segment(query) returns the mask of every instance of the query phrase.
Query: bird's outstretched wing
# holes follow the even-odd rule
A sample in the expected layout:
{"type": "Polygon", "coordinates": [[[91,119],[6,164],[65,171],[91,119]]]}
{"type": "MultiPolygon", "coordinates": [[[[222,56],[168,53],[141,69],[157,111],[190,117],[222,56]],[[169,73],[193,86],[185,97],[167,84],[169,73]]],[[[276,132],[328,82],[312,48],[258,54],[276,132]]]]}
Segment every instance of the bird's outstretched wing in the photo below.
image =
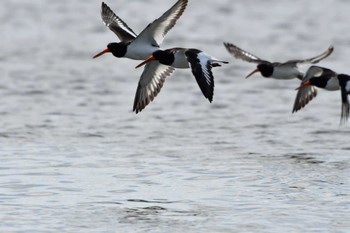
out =
{"type": "Polygon", "coordinates": [[[146,27],[133,42],[133,44],[140,43],[142,44],[145,43],[148,45],[150,44],[155,47],[160,47],[166,34],[173,28],[177,21],[183,13],[187,5],[188,0],[178,0],[169,10],[165,12],[162,16],[155,20],[146,27]]]}
{"type": "Polygon", "coordinates": [[[330,55],[331,55],[334,50],[334,47],[332,46],[330,46],[327,50],[320,54],[314,57],[308,59],[298,60],[292,60],[285,62],[288,63],[295,63],[295,65],[311,64],[315,64],[326,58],[330,55]]]}
{"type": "Polygon", "coordinates": [[[121,19],[103,2],[102,1],[101,10],[101,16],[104,23],[109,29],[115,33],[122,42],[128,42],[134,40],[137,36],[129,26],[121,19]]]}
{"type": "Polygon", "coordinates": [[[133,110],[137,113],[141,111],[157,96],[161,89],[167,76],[171,75],[171,74],[175,69],[172,67],[160,64],[158,61],[152,61],[146,65],[142,74],[139,81],[135,96],[133,110]]]}
{"type": "Polygon", "coordinates": [[[301,109],[307,105],[311,100],[317,96],[317,90],[315,87],[311,86],[306,86],[299,88],[295,100],[292,113],[299,111],[301,109]]]}
{"type": "Polygon", "coordinates": [[[214,77],[212,71],[212,67],[222,66],[219,64],[222,63],[226,64],[229,62],[218,60],[203,52],[199,50],[195,49],[189,49],[185,51],[185,55],[190,65],[192,72],[195,77],[198,84],[204,96],[212,103],[214,92],[214,77]]]}
{"type": "Polygon", "coordinates": [[[238,47],[237,46],[230,43],[225,42],[224,45],[229,53],[233,55],[235,58],[240,59],[247,62],[259,64],[264,63],[271,63],[258,57],[238,47]]]}
{"type": "Polygon", "coordinates": [[[350,93],[350,75],[340,74],[338,76],[339,82],[340,88],[341,86],[341,91],[342,107],[340,125],[341,125],[345,124],[348,120],[350,112],[350,106],[348,96],[350,93]]]}

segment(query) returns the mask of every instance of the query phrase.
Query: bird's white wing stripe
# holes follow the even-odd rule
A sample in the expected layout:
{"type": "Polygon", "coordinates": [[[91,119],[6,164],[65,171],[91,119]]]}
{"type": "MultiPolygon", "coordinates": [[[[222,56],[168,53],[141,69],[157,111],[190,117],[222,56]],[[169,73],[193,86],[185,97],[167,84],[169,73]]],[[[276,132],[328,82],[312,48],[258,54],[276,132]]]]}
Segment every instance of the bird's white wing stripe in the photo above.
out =
{"type": "Polygon", "coordinates": [[[304,107],[312,100],[317,96],[317,90],[315,87],[311,86],[304,86],[299,89],[296,96],[293,108],[293,113],[298,111],[304,107]]]}
{"type": "Polygon", "coordinates": [[[327,50],[323,52],[323,53],[316,56],[308,59],[298,60],[292,60],[287,62],[293,62],[299,65],[303,64],[312,63],[310,64],[315,64],[326,58],[330,55],[331,55],[334,50],[334,47],[332,46],[330,46],[327,50]]]}
{"type": "Polygon", "coordinates": [[[210,77],[211,75],[208,69],[211,69],[211,66],[210,61],[211,57],[207,54],[203,52],[202,52],[198,54],[198,57],[202,71],[205,77],[207,84],[210,85],[211,83],[210,77]]]}
{"type": "Polygon", "coordinates": [[[127,24],[121,19],[103,2],[102,1],[101,12],[101,16],[103,21],[106,26],[110,28],[119,38],[122,41],[130,41],[134,40],[137,36],[133,31],[131,28],[129,28],[127,24]]]}
{"type": "Polygon", "coordinates": [[[166,77],[170,75],[174,71],[174,67],[166,66],[161,64],[157,61],[152,61],[146,65],[142,74],[140,78],[138,86],[135,97],[133,110],[137,113],[143,110],[157,95],[160,91],[164,83],[166,77]]]}
{"type": "Polygon", "coordinates": [[[165,36],[171,28],[175,25],[177,20],[181,17],[187,5],[188,0],[179,0],[167,11],[160,17],[147,26],[132,43],[137,45],[137,43],[151,45],[155,47],[159,47],[162,43],[165,36]]]}
{"type": "Polygon", "coordinates": [[[240,48],[230,43],[224,43],[224,45],[229,53],[233,55],[235,58],[240,59],[247,62],[256,63],[269,63],[269,62],[262,59],[240,48]]]}
{"type": "Polygon", "coordinates": [[[350,81],[348,81],[345,87],[345,90],[348,92],[346,93],[350,93],[350,81]]]}

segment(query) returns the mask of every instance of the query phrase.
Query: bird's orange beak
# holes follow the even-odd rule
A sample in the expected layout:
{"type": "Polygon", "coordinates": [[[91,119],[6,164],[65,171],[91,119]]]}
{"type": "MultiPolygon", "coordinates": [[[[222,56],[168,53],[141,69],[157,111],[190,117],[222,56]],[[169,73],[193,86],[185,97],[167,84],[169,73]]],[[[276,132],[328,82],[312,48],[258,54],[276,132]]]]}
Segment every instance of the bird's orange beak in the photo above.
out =
{"type": "Polygon", "coordinates": [[[249,75],[246,76],[246,79],[253,75],[255,73],[260,71],[257,67],[256,69],[252,71],[249,75]]]}
{"type": "Polygon", "coordinates": [[[311,82],[309,81],[307,81],[303,83],[297,88],[294,90],[298,90],[302,88],[303,87],[312,85],[311,84],[311,82]]]}
{"type": "Polygon", "coordinates": [[[154,60],[156,60],[154,56],[152,54],[150,57],[135,67],[136,68],[138,68],[154,60]]]}
{"type": "Polygon", "coordinates": [[[93,57],[93,59],[94,59],[108,52],[110,52],[110,51],[107,47],[106,49],[102,51],[93,57]]]}

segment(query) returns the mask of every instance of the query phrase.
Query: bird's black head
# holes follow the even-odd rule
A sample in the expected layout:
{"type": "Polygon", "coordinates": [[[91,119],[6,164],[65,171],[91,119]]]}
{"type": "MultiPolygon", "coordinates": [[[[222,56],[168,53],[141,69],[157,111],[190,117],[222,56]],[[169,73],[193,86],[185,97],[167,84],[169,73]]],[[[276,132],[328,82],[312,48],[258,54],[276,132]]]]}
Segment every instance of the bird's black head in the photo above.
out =
{"type": "Polygon", "coordinates": [[[107,45],[107,47],[109,51],[110,52],[116,57],[122,57],[126,54],[127,50],[127,45],[123,43],[119,43],[113,42],[107,45]]]}
{"type": "Polygon", "coordinates": [[[260,72],[263,77],[271,77],[271,76],[273,73],[274,68],[272,64],[259,64],[257,67],[257,68],[260,72]]]}
{"type": "Polygon", "coordinates": [[[127,51],[127,44],[123,43],[117,43],[113,42],[108,44],[106,49],[105,49],[93,57],[94,58],[96,58],[106,53],[110,52],[116,57],[121,57],[125,56],[125,55],[127,51]]]}
{"type": "Polygon", "coordinates": [[[157,50],[152,54],[155,60],[157,60],[162,64],[170,66],[174,62],[175,58],[174,53],[173,54],[172,50],[157,50]]]}
{"type": "Polygon", "coordinates": [[[315,77],[311,78],[310,77],[309,81],[311,85],[316,86],[320,88],[325,88],[329,79],[325,78],[315,77]]]}
{"type": "Polygon", "coordinates": [[[174,53],[173,51],[169,49],[170,50],[158,50],[152,53],[152,55],[147,59],[135,67],[138,68],[146,64],[155,60],[164,65],[171,66],[173,63],[175,59],[174,53]]]}

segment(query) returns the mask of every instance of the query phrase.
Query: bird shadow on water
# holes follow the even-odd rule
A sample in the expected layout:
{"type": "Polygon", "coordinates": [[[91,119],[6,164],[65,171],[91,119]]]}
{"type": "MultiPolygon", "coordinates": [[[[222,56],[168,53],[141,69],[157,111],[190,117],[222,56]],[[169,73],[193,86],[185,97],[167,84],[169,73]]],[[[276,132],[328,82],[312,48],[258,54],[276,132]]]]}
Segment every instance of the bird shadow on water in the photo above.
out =
{"type": "Polygon", "coordinates": [[[308,164],[313,164],[315,165],[324,163],[326,162],[315,158],[312,154],[308,153],[293,153],[291,154],[286,154],[285,157],[290,159],[297,163],[308,164]]]}
{"type": "Polygon", "coordinates": [[[181,202],[179,201],[169,201],[164,199],[158,200],[151,200],[151,201],[139,199],[128,199],[127,202],[132,203],[137,205],[139,204],[141,205],[136,207],[130,207],[126,208],[125,214],[125,219],[132,220],[138,220],[153,221],[161,216],[165,217],[174,216],[197,216],[198,214],[197,212],[189,210],[181,210],[174,207],[181,202]],[[142,205],[147,205],[145,206],[141,206],[142,205]]]}
{"type": "Polygon", "coordinates": [[[158,217],[162,215],[169,211],[167,208],[157,205],[150,205],[152,206],[142,207],[135,207],[131,208],[129,207],[124,209],[124,214],[123,218],[122,218],[124,222],[137,222],[141,221],[150,222],[157,221],[158,217]]]}
{"type": "Polygon", "coordinates": [[[118,214],[118,218],[120,223],[136,223],[159,224],[161,220],[163,223],[175,221],[179,221],[178,217],[190,217],[199,216],[200,214],[198,211],[185,209],[181,209],[181,201],[170,201],[163,199],[148,200],[138,199],[128,199],[124,201],[112,202],[98,202],[94,204],[94,206],[99,205],[107,206],[115,208],[114,212],[118,214]]]}

